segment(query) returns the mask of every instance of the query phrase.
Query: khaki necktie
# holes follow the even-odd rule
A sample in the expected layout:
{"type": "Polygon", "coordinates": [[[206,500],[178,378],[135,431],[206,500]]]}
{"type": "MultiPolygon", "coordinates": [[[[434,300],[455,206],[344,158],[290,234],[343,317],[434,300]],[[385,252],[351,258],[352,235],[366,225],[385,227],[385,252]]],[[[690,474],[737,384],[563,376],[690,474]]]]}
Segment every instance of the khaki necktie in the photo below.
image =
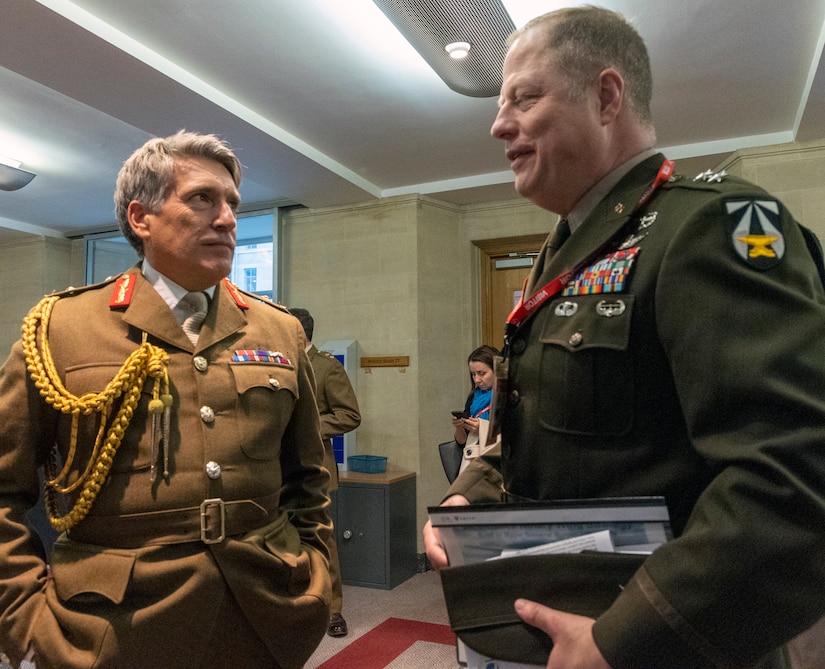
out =
{"type": "Polygon", "coordinates": [[[548,248],[554,251],[558,250],[561,246],[569,237],[571,233],[569,222],[565,219],[560,219],[554,229],[548,242],[548,248]]]}
{"type": "Polygon", "coordinates": [[[192,343],[196,344],[198,339],[201,326],[206,316],[208,308],[208,298],[204,292],[191,292],[183,297],[178,306],[179,312],[185,316],[181,324],[182,328],[192,343]]]}
{"type": "Polygon", "coordinates": [[[567,219],[560,219],[551,234],[549,239],[546,244],[542,249],[534,264],[534,269],[530,276],[532,280],[528,281],[527,290],[529,296],[535,288],[534,281],[537,281],[544,271],[545,266],[565,241],[570,237],[571,231],[567,219]]]}

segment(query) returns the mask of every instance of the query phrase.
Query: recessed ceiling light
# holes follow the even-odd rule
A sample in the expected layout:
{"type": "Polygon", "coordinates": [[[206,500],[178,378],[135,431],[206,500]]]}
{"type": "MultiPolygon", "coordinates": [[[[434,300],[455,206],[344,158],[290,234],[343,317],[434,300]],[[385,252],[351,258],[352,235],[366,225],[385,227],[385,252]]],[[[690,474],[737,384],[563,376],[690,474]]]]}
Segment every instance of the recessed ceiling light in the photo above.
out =
{"type": "Polygon", "coordinates": [[[458,60],[466,58],[471,47],[470,43],[462,41],[458,41],[447,44],[444,48],[446,52],[450,55],[451,58],[458,60]]]}
{"type": "Polygon", "coordinates": [[[497,97],[500,92],[502,67],[506,53],[506,40],[516,27],[499,0],[373,0],[406,39],[451,89],[461,94],[476,97],[497,97]]]}

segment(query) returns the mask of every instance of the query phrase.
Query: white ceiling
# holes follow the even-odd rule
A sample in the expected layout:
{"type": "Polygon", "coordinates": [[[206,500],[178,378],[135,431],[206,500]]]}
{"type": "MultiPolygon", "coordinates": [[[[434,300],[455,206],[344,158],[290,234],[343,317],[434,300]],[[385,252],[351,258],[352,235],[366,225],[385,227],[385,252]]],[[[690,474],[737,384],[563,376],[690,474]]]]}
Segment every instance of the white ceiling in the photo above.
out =
{"type": "MultiPolygon", "coordinates": [[[[496,110],[496,98],[469,98],[452,91],[424,63],[369,0],[32,0],[0,0],[0,154],[15,158],[39,176],[22,190],[0,193],[0,239],[23,234],[69,235],[115,227],[111,197],[117,171],[127,156],[150,136],[171,134],[181,128],[220,134],[235,148],[246,169],[242,193],[245,205],[288,201],[312,207],[333,206],[419,191],[456,204],[516,196],[502,146],[487,133],[496,110]],[[370,32],[396,47],[395,54],[370,39],[370,32]]],[[[654,113],[660,144],[682,170],[708,167],[738,148],[825,137],[825,73],[821,63],[825,0],[605,0],[602,4],[630,16],[648,44],[654,71],[654,113]]],[[[563,4],[555,0],[508,0],[515,23],[563,4]]]]}

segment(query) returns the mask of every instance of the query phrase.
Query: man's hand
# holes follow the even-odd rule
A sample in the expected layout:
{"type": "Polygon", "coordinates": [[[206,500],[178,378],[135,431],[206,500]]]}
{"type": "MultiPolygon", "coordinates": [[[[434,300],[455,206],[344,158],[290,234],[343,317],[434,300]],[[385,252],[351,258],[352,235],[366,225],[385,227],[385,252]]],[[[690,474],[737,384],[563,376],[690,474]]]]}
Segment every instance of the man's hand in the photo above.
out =
{"type": "Polygon", "coordinates": [[[524,622],[542,630],[553,640],[553,648],[549,657],[546,669],[611,669],[593,640],[592,628],[595,621],[590,618],[562,612],[525,599],[520,599],[515,602],[515,610],[524,622]]]}
{"type": "MultiPolygon", "coordinates": [[[[423,535],[425,546],[425,551],[429,561],[434,570],[438,571],[449,566],[449,562],[437,529],[432,527],[432,523],[428,520],[423,529],[423,535]]],[[[452,495],[443,502],[440,506],[461,506],[468,505],[469,501],[463,495],[452,495]]]]}

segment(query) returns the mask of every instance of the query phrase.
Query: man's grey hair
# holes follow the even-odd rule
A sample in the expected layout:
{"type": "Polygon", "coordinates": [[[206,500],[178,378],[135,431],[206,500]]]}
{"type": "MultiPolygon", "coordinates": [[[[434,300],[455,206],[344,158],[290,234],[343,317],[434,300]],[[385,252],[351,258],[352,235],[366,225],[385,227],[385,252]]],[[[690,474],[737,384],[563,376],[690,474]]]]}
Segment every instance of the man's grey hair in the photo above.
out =
{"type": "Polygon", "coordinates": [[[143,257],[143,242],[132,230],[128,220],[128,208],[131,201],[138,201],[152,214],[159,212],[175,184],[174,164],[176,158],[187,157],[208,159],[220,163],[228,170],[237,188],[242,179],[242,167],[234,153],[224,141],[212,134],[200,134],[182,130],[168,137],[151,139],[130,156],[119,171],[114,195],[115,211],[119,224],[120,230],[141,258],[143,257]]]}
{"type": "Polygon", "coordinates": [[[540,31],[544,36],[548,56],[565,78],[569,88],[571,99],[576,100],[604,69],[613,68],[620,73],[625,83],[626,96],[632,111],[641,122],[652,126],[651,104],[652,94],[652,77],[649,56],[644,41],[636,30],[621,14],[595,6],[583,6],[562,9],[539,16],[531,20],[509,37],[508,44],[512,45],[519,37],[528,31],[540,31]]]}

